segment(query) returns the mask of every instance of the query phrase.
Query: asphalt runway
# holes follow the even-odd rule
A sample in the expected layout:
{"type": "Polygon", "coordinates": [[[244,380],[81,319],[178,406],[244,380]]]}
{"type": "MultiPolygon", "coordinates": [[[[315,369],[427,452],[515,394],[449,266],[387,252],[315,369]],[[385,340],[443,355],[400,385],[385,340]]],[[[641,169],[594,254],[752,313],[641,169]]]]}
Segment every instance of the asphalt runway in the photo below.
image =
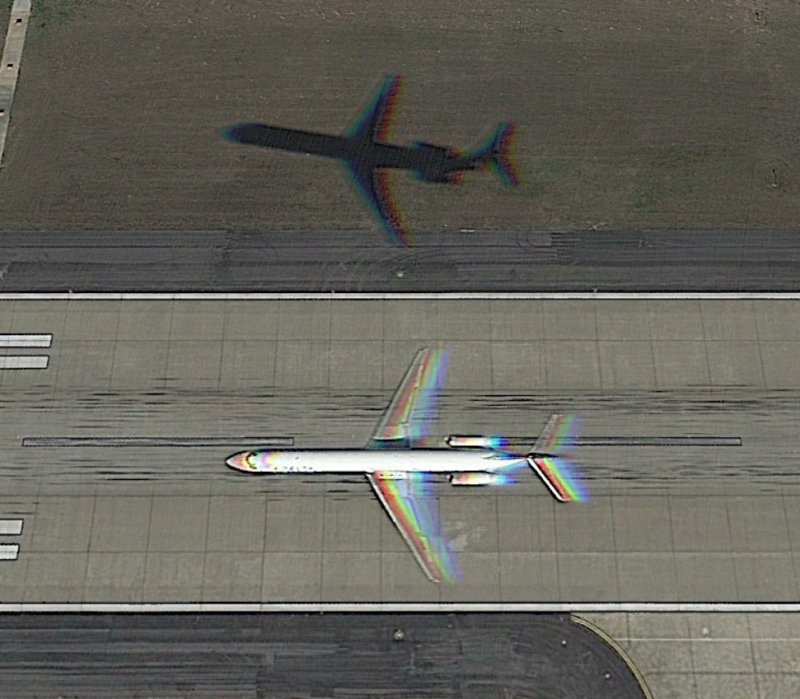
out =
{"type": "Polygon", "coordinates": [[[0,615],[0,692],[4,697],[79,696],[83,698],[117,696],[247,698],[314,697],[462,697],[471,699],[543,697],[550,699],[594,698],[599,699],[645,699],[646,695],[623,658],[594,632],[565,615],[390,615],[386,614],[266,615],[166,615],[113,616],[109,615],[0,615]],[[398,628],[404,633],[401,642],[393,637],[398,628]]]}
{"type": "Polygon", "coordinates": [[[800,236],[797,231],[700,230],[532,232],[528,233],[468,232],[420,234],[415,248],[391,247],[378,229],[364,232],[333,231],[318,233],[238,233],[234,231],[206,231],[8,232],[0,236],[0,292],[43,291],[285,291],[289,292],[362,291],[396,292],[605,291],[796,291],[800,284],[800,236]]]}

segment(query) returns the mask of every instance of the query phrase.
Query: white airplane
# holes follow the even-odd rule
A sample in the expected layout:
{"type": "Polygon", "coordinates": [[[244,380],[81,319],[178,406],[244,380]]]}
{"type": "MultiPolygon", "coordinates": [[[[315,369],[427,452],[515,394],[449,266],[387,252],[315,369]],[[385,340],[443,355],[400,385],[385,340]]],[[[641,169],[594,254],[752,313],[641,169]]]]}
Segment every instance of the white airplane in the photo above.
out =
{"type": "Polygon", "coordinates": [[[456,556],[449,546],[440,526],[438,502],[429,490],[435,474],[447,474],[450,483],[455,486],[501,485],[511,482],[511,473],[529,465],[559,502],[583,501],[588,497],[562,454],[574,440],[575,416],[553,415],[532,448],[521,450],[504,437],[451,435],[445,439],[446,448],[426,448],[428,427],[434,416],[438,394],[444,382],[449,354],[446,350],[424,349],[418,352],[365,448],[359,449],[301,449],[285,451],[264,450],[246,451],[232,455],[225,462],[230,468],[249,474],[301,474],[324,473],[340,474],[363,473],[383,506],[429,579],[435,583],[459,579],[456,556]]]}

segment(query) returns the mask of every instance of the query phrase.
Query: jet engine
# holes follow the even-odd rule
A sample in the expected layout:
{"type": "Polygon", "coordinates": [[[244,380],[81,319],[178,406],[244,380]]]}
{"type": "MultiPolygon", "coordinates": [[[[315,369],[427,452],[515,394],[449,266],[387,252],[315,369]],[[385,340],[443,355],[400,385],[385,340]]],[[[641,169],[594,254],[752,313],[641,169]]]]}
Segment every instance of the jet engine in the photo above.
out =
{"type": "Polygon", "coordinates": [[[484,472],[461,472],[452,474],[448,477],[452,486],[480,486],[489,485],[497,481],[497,477],[493,474],[484,472]]]}

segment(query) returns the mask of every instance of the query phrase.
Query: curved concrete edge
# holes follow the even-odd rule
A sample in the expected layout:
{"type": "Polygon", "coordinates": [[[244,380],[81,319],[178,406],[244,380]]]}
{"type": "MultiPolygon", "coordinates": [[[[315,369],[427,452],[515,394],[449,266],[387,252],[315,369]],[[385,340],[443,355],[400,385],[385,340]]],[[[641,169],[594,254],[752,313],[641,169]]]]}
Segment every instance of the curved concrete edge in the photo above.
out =
{"type": "Polygon", "coordinates": [[[0,69],[0,168],[2,163],[7,132],[10,119],[11,107],[19,73],[24,43],[31,11],[31,0],[15,0],[11,9],[0,69]]]}
{"type": "Polygon", "coordinates": [[[655,699],[643,675],[636,665],[633,660],[616,640],[595,623],[575,614],[571,614],[571,618],[574,623],[584,627],[598,636],[617,653],[633,674],[639,684],[647,699],[655,699]]]}

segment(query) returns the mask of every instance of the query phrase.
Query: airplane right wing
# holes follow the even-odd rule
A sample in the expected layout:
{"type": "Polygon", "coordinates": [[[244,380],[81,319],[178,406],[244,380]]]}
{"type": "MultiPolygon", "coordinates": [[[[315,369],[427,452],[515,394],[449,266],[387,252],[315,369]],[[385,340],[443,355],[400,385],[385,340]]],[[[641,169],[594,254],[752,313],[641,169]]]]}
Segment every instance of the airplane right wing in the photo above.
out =
{"type": "Polygon", "coordinates": [[[374,214],[394,244],[407,247],[413,243],[410,234],[399,209],[393,199],[390,188],[389,173],[383,170],[378,170],[360,161],[352,160],[346,163],[353,181],[367,206],[374,214]]]}
{"type": "Polygon", "coordinates": [[[444,580],[451,581],[458,580],[460,576],[456,556],[449,548],[441,528],[438,505],[435,496],[428,491],[429,475],[424,473],[414,473],[394,474],[386,472],[374,472],[366,475],[378,498],[421,567],[431,581],[438,583],[444,580]]]}
{"type": "Polygon", "coordinates": [[[392,446],[392,442],[402,441],[404,446],[413,446],[423,441],[427,435],[430,422],[435,420],[439,393],[445,381],[449,359],[449,350],[434,350],[426,348],[418,352],[394,394],[388,407],[372,435],[368,447],[379,447],[392,446]]]}

